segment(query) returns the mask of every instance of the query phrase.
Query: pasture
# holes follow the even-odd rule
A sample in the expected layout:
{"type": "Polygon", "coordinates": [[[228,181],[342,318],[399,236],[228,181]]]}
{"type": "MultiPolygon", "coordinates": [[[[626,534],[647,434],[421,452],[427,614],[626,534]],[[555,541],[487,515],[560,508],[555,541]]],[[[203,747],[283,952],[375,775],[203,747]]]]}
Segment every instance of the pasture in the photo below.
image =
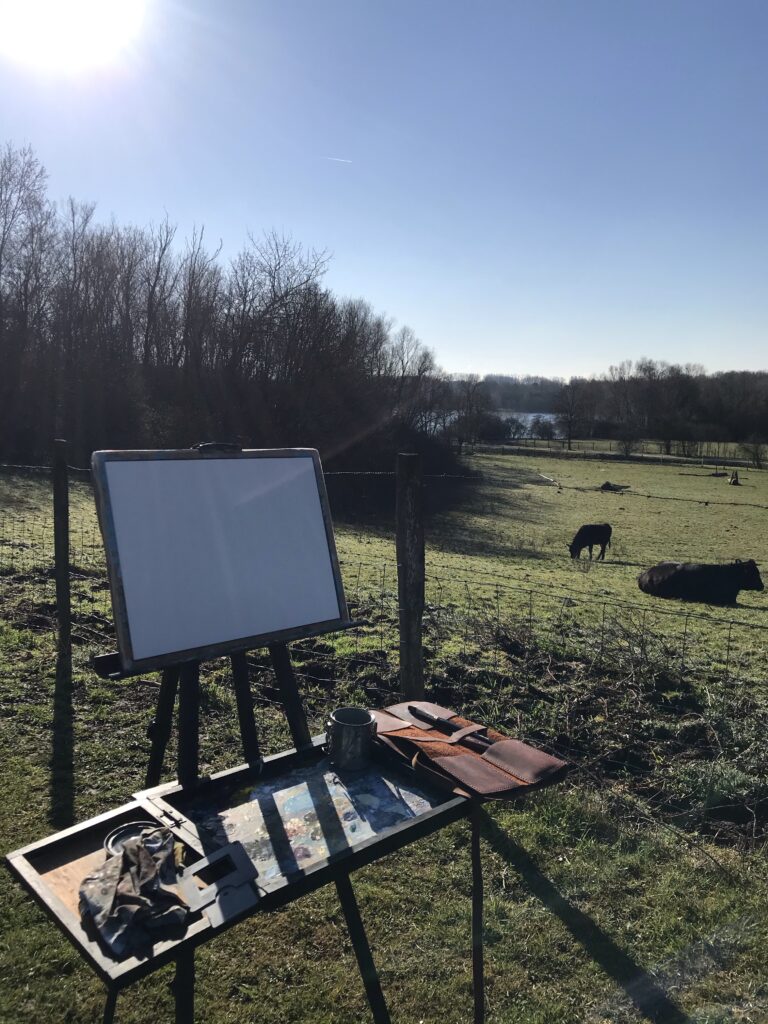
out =
{"type": "MultiPolygon", "coordinates": [[[[695,561],[766,557],[768,473],[740,471],[743,487],[730,487],[704,467],[477,454],[466,465],[481,475],[462,503],[428,523],[425,645],[431,694],[571,758],[578,768],[565,784],[517,806],[492,804],[485,839],[488,1022],[551,1024],[687,1020],[702,1024],[768,1021],[766,824],[768,820],[768,765],[763,743],[768,720],[768,593],[742,593],[736,608],[720,609],[655,600],[636,588],[639,570],[665,558],[695,561]],[[604,563],[572,562],[565,546],[585,522],[610,522],[614,535],[604,563]],[[630,486],[620,494],[597,490],[605,480],[630,486]]],[[[142,784],[156,679],[100,682],[86,666],[90,653],[110,646],[109,606],[89,484],[72,485],[75,681],[70,693],[55,684],[49,481],[0,475],[0,782],[4,796],[0,835],[3,852],[122,802],[142,784]]],[[[469,1017],[469,850],[463,824],[359,873],[360,902],[394,1021],[459,1024],[469,1017]]],[[[367,1018],[334,894],[321,891],[276,914],[249,920],[198,954],[201,1021],[346,1023],[367,1018]]],[[[296,645],[295,656],[314,725],[334,703],[391,700],[396,690],[396,585],[393,538],[388,521],[340,525],[337,537],[347,596],[367,625],[339,638],[296,645]]],[[[70,948],[3,871],[0,883],[0,1022],[89,1021],[97,1018],[101,989],[70,948]]],[[[202,755],[208,770],[238,763],[237,721],[227,673],[216,667],[205,674],[202,755]]],[[[120,999],[117,1019],[128,1024],[171,1018],[170,975],[161,972],[120,999]]],[[[284,747],[287,738],[264,662],[252,658],[258,722],[268,751],[284,747]]]]}
{"type": "MultiPolygon", "coordinates": [[[[768,669],[768,593],[741,592],[736,608],[713,608],[702,604],[661,601],[639,591],[636,578],[643,569],[663,560],[717,562],[752,558],[768,566],[768,471],[741,471],[742,487],[731,487],[707,467],[532,458],[493,454],[472,456],[466,464],[482,477],[461,506],[439,517],[427,528],[427,596],[436,608],[486,609],[488,616],[529,618],[543,625],[568,621],[598,635],[605,621],[617,620],[643,631],[657,632],[674,644],[685,663],[724,673],[732,674],[761,685],[768,669]],[[589,562],[586,550],[578,562],[569,557],[567,546],[582,523],[605,523],[613,525],[611,546],[603,563],[589,562]],[[606,480],[629,488],[620,492],[600,491],[606,480]]],[[[347,563],[347,585],[353,594],[362,579],[368,588],[378,586],[382,565],[393,560],[391,537],[386,531],[340,529],[339,554],[347,563]]]]}

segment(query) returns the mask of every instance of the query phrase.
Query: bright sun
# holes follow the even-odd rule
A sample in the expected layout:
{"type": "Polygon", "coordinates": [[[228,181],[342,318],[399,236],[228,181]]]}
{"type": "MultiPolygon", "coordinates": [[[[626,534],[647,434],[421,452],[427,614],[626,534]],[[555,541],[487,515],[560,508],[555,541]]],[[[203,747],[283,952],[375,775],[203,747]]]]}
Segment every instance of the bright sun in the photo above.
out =
{"type": "Polygon", "coordinates": [[[20,63],[43,70],[76,72],[108,63],[129,46],[138,34],[145,12],[146,0],[0,0],[0,53],[20,63]]]}

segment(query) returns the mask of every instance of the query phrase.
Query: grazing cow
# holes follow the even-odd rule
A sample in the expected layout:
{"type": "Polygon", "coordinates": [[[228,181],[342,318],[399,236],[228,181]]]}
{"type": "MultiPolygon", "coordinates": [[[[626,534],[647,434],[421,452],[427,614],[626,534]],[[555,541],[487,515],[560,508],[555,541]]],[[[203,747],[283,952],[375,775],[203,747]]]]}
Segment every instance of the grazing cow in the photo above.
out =
{"type": "Polygon", "coordinates": [[[601,549],[598,558],[604,560],[606,547],[610,547],[612,531],[611,525],[607,524],[590,524],[582,525],[577,532],[571,544],[567,545],[573,559],[579,559],[583,548],[588,547],[590,560],[592,560],[593,552],[593,546],[599,545],[601,549]]]}
{"type": "Polygon", "coordinates": [[[715,605],[734,605],[740,589],[762,591],[764,587],[755,560],[736,561],[731,564],[710,564],[663,562],[644,571],[638,578],[638,584],[641,590],[654,596],[707,603],[715,605]]]}

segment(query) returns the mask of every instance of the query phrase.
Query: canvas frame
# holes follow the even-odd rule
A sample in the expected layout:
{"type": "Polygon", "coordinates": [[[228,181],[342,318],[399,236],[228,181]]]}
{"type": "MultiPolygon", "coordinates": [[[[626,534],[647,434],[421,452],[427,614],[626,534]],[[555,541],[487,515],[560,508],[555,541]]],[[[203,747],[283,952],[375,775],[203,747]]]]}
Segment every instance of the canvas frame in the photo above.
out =
{"type": "Polygon", "coordinates": [[[91,464],[98,517],[105,549],[122,676],[155,670],[189,661],[201,661],[248,650],[307,638],[350,627],[352,623],[347,606],[336,548],[331,515],[319,453],[314,449],[248,449],[241,451],[200,451],[193,449],[99,451],[93,452],[91,464]],[[118,547],[113,507],[107,480],[106,467],[113,462],[150,461],[274,459],[311,458],[317,487],[338,607],[338,617],[279,630],[142,658],[134,658],[118,547]]]}

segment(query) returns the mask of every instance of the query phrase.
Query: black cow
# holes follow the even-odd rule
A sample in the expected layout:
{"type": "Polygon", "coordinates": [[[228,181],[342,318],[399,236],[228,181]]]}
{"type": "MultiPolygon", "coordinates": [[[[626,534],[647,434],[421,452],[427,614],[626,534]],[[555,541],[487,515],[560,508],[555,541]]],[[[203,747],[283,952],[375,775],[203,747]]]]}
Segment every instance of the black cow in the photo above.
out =
{"type": "Polygon", "coordinates": [[[710,564],[663,562],[644,571],[638,578],[638,586],[645,592],[659,597],[701,602],[714,605],[734,605],[740,589],[762,591],[764,587],[755,560],[735,561],[731,564],[710,564]]]}
{"type": "Polygon", "coordinates": [[[593,546],[600,545],[601,550],[597,560],[604,560],[606,547],[610,547],[612,531],[611,525],[607,524],[587,524],[580,527],[568,548],[573,559],[579,559],[583,548],[588,547],[590,561],[593,555],[593,546]]]}

